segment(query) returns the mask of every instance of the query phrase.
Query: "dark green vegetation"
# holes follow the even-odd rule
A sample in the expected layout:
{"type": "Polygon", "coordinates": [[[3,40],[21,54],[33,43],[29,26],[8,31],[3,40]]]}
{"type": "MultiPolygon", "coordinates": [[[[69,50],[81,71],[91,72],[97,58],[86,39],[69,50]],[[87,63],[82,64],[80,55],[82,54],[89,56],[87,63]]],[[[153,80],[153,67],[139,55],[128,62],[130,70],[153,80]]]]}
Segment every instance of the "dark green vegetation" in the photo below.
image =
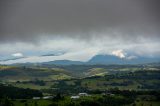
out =
{"type": "Polygon", "coordinates": [[[42,97],[42,92],[41,92],[37,90],[33,90],[28,88],[29,89],[26,89],[14,87],[10,85],[6,85],[0,84],[0,98],[8,97],[12,99],[30,99],[34,97],[34,96],[41,97],[42,97]]]}
{"type": "Polygon", "coordinates": [[[83,96],[78,99],[72,99],[68,96],[61,95],[60,93],[53,97],[53,99],[46,99],[48,100],[41,99],[37,100],[29,99],[14,99],[4,98],[0,99],[0,106],[159,106],[160,102],[159,103],[160,97],[160,91],[135,91],[123,90],[113,89],[109,91],[106,91],[111,93],[97,94],[93,94],[89,96],[83,96]]]}
{"type": "Polygon", "coordinates": [[[23,66],[24,65],[10,66],[0,66],[0,80],[2,84],[0,86],[0,106],[160,106],[160,67],[159,63],[154,64],[136,65],[69,65],[63,66],[49,65],[45,65],[31,64],[23,66]],[[77,94],[83,92],[89,93],[89,96],[83,96],[78,99],[72,99],[69,97],[79,95],[77,94]],[[41,97],[48,95],[54,97],[51,99],[44,99],[41,97]],[[31,99],[34,97],[40,97],[42,99],[35,100],[31,99]]]}

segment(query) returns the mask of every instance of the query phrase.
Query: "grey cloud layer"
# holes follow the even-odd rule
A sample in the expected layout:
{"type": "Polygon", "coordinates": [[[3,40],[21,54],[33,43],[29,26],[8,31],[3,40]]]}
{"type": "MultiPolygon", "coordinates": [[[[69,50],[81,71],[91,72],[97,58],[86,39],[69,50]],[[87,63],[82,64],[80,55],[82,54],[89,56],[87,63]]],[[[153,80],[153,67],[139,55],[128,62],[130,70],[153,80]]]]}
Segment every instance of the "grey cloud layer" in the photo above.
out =
{"type": "Polygon", "coordinates": [[[23,41],[30,42],[34,42],[38,41],[41,37],[45,36],[50,37],[69,37],[74,38],[72,37],[83,39],[90,39],[96,36],[100,36],[105,37],[105,36],[113,38],[117,37],[118,39],[121,38],[129,40],[134,40],[139,39],[139,37],[147,38],[152,39],[160,39],[160,16],[159,12],[160,8],[160,0],[1,0],[0,3],[0,43],[13,42],[18,42],[16,41],[25,42],[23,41]],[[115,34],[115,32],[118,33],[120,32],[122,34],[115,34]],[[104,34],[98,34],[102,32],[104,34]]]}

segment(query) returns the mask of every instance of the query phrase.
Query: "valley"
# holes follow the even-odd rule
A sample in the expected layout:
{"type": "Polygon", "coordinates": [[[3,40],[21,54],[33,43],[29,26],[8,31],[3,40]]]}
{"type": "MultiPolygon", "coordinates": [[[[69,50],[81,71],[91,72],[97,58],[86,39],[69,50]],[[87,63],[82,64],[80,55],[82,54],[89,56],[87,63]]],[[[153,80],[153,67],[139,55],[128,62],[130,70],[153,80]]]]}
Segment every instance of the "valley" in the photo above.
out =
{"type": "MultiPolygon", "coordinates": [[[[21,106],[31,105],[36,106],[70,106],[71,104],[74,106],[81,106],[83,100],[89,101],[83,104],[91,103],[96,104],[100,106],[103,106],[103,103],[98,100],[104,100],[108,99],[112,103],[108,106],[118,106],[119,102],[122,103],[121,105],[130,106],[140,106],[143,104],[149,104],[143,106],[158,106],[160,103],[158,102],[159,98],[158,94],[160,93],[160,67],[158,63],[153,63],[151,64],[127,65],[60,65],[42,64],[33,65],[33,64],[27,65],[23,64],[19,65],[0,65],[0,77],[1,89],[3,89],[3,86],[9,87],[16,87],[13,89],[22,89],[22,91],[26,89],[34,90],[38,92],[41,92],[41,96],[37,96],[33,94],[28,97],[18,96],[13,97],[6,93],[7,92],[13,92],[5,90],[5,92],[1,93],[3,98],[4,98],[3,94],[8,96],[10,102],[16,105],[21,106]],[[70,98],[72,96],[82,92],[84,92],[90,95],[90,96],[80,98],[75,101],[70,98]],[[45,99],[37,100],[32,99],[35,97],[44,97],[50,96],[54,99],[43,100],[45,99]],[[56,100],[58,94],[62,95],[56,100]],[[18,98],[24,99],[24,101],[18,100],[18,98]],[[125,102],[123,103],[119,101],[124,101],[125,98],[125,102]],[[13,98],[17,101],[12,101],[13,98]],[[126,101],[128,97],[128,102],[126,101]],[[113,103],[116,101],[116,104],[113,103]],[[126,96],[126,92],[128,93],[126,96]]],[[[105,103],[110,104],[106,101],[105,103]]],[[[90,106],[89,104],[86,106],[90,106]]],[[[12,89],[14,88],[9,88],[12,89]]]]}

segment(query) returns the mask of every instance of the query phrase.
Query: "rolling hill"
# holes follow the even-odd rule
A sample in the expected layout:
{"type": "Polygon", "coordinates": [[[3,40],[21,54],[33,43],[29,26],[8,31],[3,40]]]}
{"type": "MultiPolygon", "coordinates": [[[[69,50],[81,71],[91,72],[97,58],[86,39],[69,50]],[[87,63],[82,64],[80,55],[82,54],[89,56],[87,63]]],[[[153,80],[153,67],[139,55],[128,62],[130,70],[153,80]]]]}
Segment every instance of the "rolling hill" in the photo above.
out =
{"type": "Polygon", "coordinates": [[[0,66],[0,80],[3,81],[10,81],[12,82],[20,80],[22,81],[26,81],[38,79],[47,81],[50,80],[66,79],[68,79],[72,78],[72,73],[69,72],[63,69],[55,68],[50,69],[48,68],[28,68],[30,67],[26,68],[25,66],[23,67],[7,66],[0,66]]]}

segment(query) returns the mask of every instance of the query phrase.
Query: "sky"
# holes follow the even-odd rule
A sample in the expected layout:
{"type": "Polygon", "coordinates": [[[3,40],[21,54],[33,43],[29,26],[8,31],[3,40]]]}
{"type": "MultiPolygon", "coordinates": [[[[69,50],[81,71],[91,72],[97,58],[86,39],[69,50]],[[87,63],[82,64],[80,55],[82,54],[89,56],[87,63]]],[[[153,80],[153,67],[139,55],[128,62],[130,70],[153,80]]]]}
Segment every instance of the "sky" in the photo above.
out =
{"type": "Polygon", "coordinates": [[[121,58],[132,58],[138,56],[160,56],[160,48],[159,50],[160,42],[160,1],[158,0],[0,0],[0,64],[20,63],[29,62],[40,62],[58,60],[66,60],[87,61],[94,56],[98,54],[109,55],[113,55],[117,56],[121,58]],[[12,59],[14,60],[7,60],[12,59]]]}

